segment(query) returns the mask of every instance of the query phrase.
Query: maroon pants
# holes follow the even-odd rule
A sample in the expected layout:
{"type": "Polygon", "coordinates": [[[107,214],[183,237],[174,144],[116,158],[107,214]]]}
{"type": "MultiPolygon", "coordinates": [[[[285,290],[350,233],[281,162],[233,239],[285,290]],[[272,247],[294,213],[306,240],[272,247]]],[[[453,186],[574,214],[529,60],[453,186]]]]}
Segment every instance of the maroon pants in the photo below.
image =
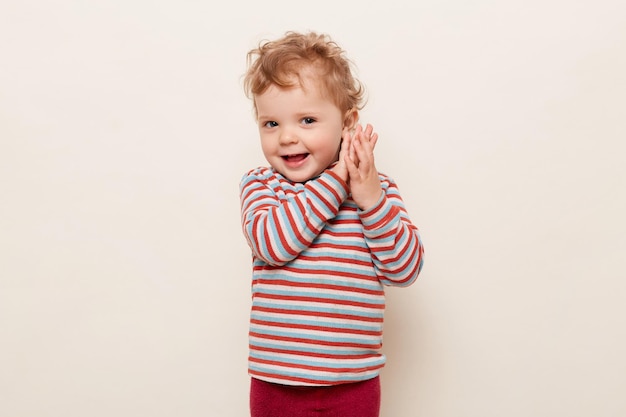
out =
{"type": "Polygon", "coordinates": [[[358,382],[331,386],[313,387],[291,386],[266,382],[253,378],[251,379],[250,402],[251,417],[379,417],[381,392],[379,376],[369,380],[358,382]]]}

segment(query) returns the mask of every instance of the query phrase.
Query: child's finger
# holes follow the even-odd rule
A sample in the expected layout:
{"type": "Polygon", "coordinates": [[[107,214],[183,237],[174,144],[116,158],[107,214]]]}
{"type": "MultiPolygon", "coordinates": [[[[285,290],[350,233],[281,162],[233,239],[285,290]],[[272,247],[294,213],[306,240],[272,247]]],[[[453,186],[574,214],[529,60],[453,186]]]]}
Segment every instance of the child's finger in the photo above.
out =
{"type": "Polygon", "coordinates": [[[367,124],[365,130],[363,134],[366,140],[370,142],[372,146],[372,150],[374,148],[376,143],[378,139],[378,135],[375,131],[374,133],[373,127],[371,124],[367,124]]]}
{"type": "Polygon", "coordinates": [[[376,134],[375,137],[369,138],[368,138],[361,136],[361,140],[359,140],[359,144],[364,151],[368,153],[372,153],[373,149],[372,139],[374,139],[374,143],[377,141],[378,136],[376,134]]]}
{"type": "Polygon", "coordinates": [[[358,164],[358,168],[365,171],[369,169],[372,164],[373,160],[373,153],[371,145],[369,141],[356,140],[353,145],[353,148],[359,162],[358,164]]]}
{"type": "Polygon", "coordinates": [[[372,148],[372,150],[374,149],[378,139],[378,135],[379,134],[375,133],[371,136],[371,138],[369,142],[372,148]]]}
{"type": "Polygon", "coordinates": [[[356,143],[361,141],[359,137],[355,137],[355,138],[350,149],[350,158],[353,162],[357,168],[359,164],[359,160],[356,151],[356,143]]]}
{"type": "Polygon", "coordinates": [[[342,143],[340,153],[344,153],[344,155],[345,155],[349,154],[352,143],[352,138],[349,129],[344,129],[344,131],[342,137],[342,143]]]}
{"type": "Polygon", "coordinates": [[[373,131],[373,127],[371,124],[367,124],[364,133],[365,137],[369,139],[372,135],[373,131]]]}
{"type": "Polygon", "coordinates": [[[358,167],[355,163],[350,157],[346,155],[344,158],[344,163],[347,170],[348,171],[348,175],[350,179],[358,177],[359,173],[358,167]]]}

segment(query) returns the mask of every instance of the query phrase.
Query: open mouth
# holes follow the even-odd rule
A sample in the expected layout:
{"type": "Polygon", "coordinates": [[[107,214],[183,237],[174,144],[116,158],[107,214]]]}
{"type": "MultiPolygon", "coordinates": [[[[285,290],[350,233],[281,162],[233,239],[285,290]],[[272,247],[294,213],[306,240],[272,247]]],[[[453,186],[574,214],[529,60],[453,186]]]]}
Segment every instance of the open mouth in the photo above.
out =
{"type": "Polygon", "coordinates": [[[303,154],[283,155],[282,157],[286,162],[293,163],[301,162],[307,158],[309,154],[307,153],[301,153],[303,154]]]}

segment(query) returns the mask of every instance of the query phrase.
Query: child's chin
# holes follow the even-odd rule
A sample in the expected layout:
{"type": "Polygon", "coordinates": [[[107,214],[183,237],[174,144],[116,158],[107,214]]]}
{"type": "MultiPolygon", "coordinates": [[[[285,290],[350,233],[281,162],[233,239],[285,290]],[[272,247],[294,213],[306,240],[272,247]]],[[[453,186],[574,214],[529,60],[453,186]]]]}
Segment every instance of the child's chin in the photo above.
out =
{"type": "Polygon", "coordinates": [[[285,175],[284,176],[292,182],[297,183],[303,183],[309,180],[311,178],[305,177],[285,175]]]}
{"type": "Polygon", "coordinates": [[[303,183],[313,178],[312,176],[304,174],[297,174],[285,172],[280,172],[283,176],[292,182],[297,183],[303,183]]]}

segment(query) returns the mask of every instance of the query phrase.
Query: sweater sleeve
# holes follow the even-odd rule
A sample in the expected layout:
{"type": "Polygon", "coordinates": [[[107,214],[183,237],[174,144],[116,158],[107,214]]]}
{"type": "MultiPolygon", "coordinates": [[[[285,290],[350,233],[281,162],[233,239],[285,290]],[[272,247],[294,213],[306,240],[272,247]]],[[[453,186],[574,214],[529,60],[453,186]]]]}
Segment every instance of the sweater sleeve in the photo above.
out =
{"type": "Polygon", "coordinates": [[[258,170],[253,170],[242,178],[240,185],[241,213],[243,232],[254,255],[268,264],[275,266],[283,265],[294,259],[313,242],[323,228],[326,222],[336,216],[341,205],[348,195],[348,186],[343,180],[331,171],[327,170],[316,179],[310,180],[295,189],[295,193],[279,197],[280,185],[279,179],[271,182],[258,170]]]}
{"type": "Polygon", "coordinates": [[[379,274],[379,278],[383,284],[393,286],[408,286],[416,280],[422,267],[424,250],[421,238],[417,227],[413,225],[408,215],[395,183],[388,179],[388,185],[381,194],[379,201],[371,209],[359,212],[364,231],[365,239],[372,255],[373,263],[379,274]]]}

